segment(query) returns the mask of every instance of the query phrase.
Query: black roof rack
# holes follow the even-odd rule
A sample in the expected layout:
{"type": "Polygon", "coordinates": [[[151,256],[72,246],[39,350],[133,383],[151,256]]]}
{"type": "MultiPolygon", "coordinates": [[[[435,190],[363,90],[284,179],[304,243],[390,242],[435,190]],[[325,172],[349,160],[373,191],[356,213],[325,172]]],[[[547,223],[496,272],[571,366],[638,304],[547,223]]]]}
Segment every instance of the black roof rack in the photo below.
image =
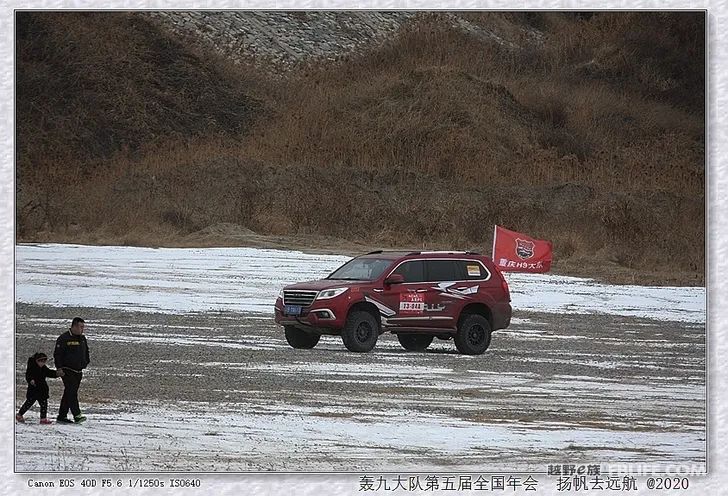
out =
{"type": "Polygon", "coordinates": [[[477,251],[466,251],[465,254],[470,255],[481,255],[481,253],[477,251]]]}
{"type": "Polygon", "coordinates": [[[375,254],[379,254],[383,252],[383,250],[379,249],[381,250],[377,250],[367,253],[367,255],[375,254]]]}

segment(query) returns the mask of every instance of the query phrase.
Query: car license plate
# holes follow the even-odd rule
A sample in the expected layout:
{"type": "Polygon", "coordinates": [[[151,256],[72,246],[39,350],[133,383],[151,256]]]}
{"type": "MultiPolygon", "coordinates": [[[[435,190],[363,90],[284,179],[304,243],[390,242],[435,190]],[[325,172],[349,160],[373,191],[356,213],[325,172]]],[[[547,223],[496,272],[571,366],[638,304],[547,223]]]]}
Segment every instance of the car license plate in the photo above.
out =
{"type": "Polygon", "coordinates": [[[301,314],[302,306],[296,305],[285,305],[284,308],[284,314],[287,315],[292,316],[296,316],[301,314]]]}

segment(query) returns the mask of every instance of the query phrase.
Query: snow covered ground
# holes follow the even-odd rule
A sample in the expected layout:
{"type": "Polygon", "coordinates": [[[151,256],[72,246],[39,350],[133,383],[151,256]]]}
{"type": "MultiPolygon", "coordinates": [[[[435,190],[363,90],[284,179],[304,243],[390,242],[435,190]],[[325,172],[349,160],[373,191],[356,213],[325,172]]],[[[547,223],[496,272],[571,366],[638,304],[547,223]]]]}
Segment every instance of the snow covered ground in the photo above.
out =
{"type": "Polygon", "coordinates": [[[704,446],[694,446],[691,433],[609,430],[598,426],[576,430],[568,424],[541,424],[536,427],[494,423],[486,424],[457,420],[445,415],[420,415],[408,409],[371,410],[367,415],[351,418],[343,412],[326,412],[312,407],[273,412],[209,410],[208,406],[189,404],[187,409],[172,409],[160,404],[142,407],[120,404],[103,406],[94,412],[93,420],[81,425],[17,425],[16,436],[23,441],[16,448],[20,470],[47,471],[124,471],[137,472],[218,471],[222,472],[267,471],[295,472],[304,467],[309,471],[366,471],[383,452],[406,452],[394,463],[376,469],[390,471],[415,472],[424,468],[442,470],[456,466],[459,471],[480,471],[486,459],[491,466],[501,467],[500,458],[531,451],[544,458],[544,465],[517,464],[506,468],[544,470],[547,459],[556,464],[558,450],[579,449],[583,451],[581,462],[618,464],[633,461],[649,445],[651,457],[658,456],[661,462],[677,464],[702,455],[704,446]],[[45,446],[46,456],[38,456],[37,446],[45,446]],[[110,450],[109,439],[115,440],[110,450]]]}
{"type": "MultiPolygon", "coordinates": [[[[314,350],[292,350],[271,320],[272,303],[283,284],[325,276],[349,257],[246,248],[179,249],[50,245],[21,245],[16,248],[17,354],[17,402],[22,401],[25,357],[40,345],[46,352],[80,306],[87,315],[93,362],[82,383],[81,402],[89,420],[85,425],[37,425],[37,409],[27,414],[28,424],[16,424],[16,469],[20,471],[171,472],[194,471],[419,471],[545,470],[547,463],[648,463],[705,467],[705,290],[701,288],[667,288],[605,285],[586,279],[548,275],[508,274],[515,312],[511,328],[497,333],[487,354],[475,358],[454,353],[451,341],[435,341],[428,353],[405,353],[392,335],[383,335],[373,353],[347,353],[338,338],[325,336],[314,350]]],[[[60,381],[51,380],[50,418],[57,407],[60,381]]]]}
{"type": "MultiPolygon", "coordinates": [[[[350,258],[343,256],[306,254],[302,252],[248,248],[216,248],[194,249],[116,247],[49,244],[45,245],[18,245],[16,252],[16,301],[63,306],[78,306],[176,313],[183,312],[224,311],[272,313],[272,304],[281,288],[287,284],[324,277],[350,258]]],[[[706,296],[704,288],[623,286],[601,284],[589,279],[551,275],[507,274],[515,310],[555,313],[598,313],[705,323],[706,314],[706,296]]]]}

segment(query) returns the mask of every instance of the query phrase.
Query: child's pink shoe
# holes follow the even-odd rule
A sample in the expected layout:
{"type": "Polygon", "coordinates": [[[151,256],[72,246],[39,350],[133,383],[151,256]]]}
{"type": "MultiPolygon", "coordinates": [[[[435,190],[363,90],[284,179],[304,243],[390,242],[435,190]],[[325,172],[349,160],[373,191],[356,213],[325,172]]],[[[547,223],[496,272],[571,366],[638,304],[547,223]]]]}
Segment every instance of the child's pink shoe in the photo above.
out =
{"type": "Polygon", "coordinates": [[[39,423],[42,424],[48,425],[53,423],[52,421],[46,418],[42,418],[44,419],[40,419],[39,423]]]}
{"type": "Polygon", "coordinates": [[[22,415],[18,414],[17,413],[15,417],[17,422],[24,423],[25,421],[24,417],[22,415]]]}

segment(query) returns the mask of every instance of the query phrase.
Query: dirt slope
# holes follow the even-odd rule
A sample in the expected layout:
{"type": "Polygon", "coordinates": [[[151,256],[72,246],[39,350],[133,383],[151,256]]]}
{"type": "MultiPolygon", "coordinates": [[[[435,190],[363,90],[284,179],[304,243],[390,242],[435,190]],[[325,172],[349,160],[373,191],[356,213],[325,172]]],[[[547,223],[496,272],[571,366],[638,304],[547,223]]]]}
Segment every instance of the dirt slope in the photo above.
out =
{"type": "Polygon", "coordinates": [[[395,15],[224,13],[193,18],[136,13],[20,13],[17,18],[18,239],[140,244],[235,243],[223,234],[190,236],[224,222],[268,236],[304,239],[341,239],[353,246],[416,246],[488,249],[493,223],[554,240],[558,270],[587,274],[618,272],[636,280],[701,284],[704,280],[704,17],[702,13],[479,13],[395,15]],[[68,192],[81,190],[83,202],[68,192]]]}

